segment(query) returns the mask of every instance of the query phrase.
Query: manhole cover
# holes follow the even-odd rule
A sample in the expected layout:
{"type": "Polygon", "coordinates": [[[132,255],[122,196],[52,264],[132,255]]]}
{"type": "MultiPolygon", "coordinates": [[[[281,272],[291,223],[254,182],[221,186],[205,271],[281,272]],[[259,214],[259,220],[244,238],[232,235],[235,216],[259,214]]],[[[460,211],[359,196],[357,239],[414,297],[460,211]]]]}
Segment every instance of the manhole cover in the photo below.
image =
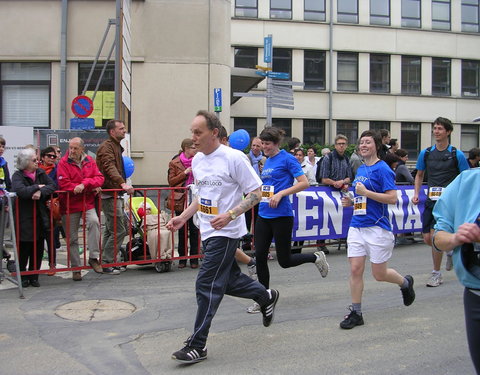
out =
{"type": "Polygon", "coordinates": [[[67,303],[56,308],[56,315],[64,319],[78,321],[102,321],[119,319],[124,318],[134,313],[136,309],[135,305],[124,301],[116,300],[110,300],[85,300],[67,303]]]}

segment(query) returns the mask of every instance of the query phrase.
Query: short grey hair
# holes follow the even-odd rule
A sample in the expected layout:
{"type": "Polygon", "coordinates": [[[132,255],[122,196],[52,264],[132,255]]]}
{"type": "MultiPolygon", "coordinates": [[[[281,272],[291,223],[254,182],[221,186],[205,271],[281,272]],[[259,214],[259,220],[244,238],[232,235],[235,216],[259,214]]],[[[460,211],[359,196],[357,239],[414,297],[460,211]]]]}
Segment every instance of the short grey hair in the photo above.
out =
{"type": "Polygon", "coordinates": [[[36,157],[36,151],[30,148],[26,148],[19,151],[17,155],[17,168],[21,171],[22,171],[27,168],[29,163],[33,157],[36,157]]]}

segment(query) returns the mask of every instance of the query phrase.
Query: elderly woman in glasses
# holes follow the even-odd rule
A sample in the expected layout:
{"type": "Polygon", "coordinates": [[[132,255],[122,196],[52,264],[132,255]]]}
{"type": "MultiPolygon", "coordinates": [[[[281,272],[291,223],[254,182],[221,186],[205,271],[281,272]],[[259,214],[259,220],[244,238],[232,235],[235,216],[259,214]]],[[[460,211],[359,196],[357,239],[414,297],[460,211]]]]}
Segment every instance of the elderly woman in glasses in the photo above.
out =
{"type": "MultiPolygon", "coordinates": [[[[49,225],[49,215],[45,202],[56,189],[54,181],[48,176],[44,170],[38,167],[38,162],[35,151],[31,149],[22,149],[17,156],[17,166],[18,170],[12,175],[12,190],[17,193],[18,199],[18,210],[16,213],[18,226],[16,229],[20,240],[19,245],[19,261],[20,271],[26,271],[27,263],[29,271],[40,269],[44,250],[44,241],[49,225]]],[[[38,274],[22,276],[22,287],[30,286],[39,287],[38,274]]]]}

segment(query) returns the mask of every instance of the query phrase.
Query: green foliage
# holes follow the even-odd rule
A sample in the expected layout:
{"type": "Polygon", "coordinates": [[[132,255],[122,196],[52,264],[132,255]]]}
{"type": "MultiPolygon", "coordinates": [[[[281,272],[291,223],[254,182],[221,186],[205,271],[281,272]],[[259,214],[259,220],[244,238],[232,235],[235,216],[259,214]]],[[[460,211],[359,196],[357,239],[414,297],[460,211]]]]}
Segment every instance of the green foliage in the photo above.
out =
{"type": "MultiPolygon", "coordinates": [[[[317,156],[321,156],[321,150],[324,148],[329,148],[332,152],[335,148],[333,144],[328,144],[320,145],[316,143],[312,145],[306,144],[302,144],[301,146],[304,150],[306,156],[307,152],[308,148],[309,148],[313,147],[316,151],[317,156]]],[[[350,157],[353,152],[354,152],[356,146],[355,144],[351,144],[347,146],[345,154],[350,157]]],[[[284,147],[285,151],[286,149],[286,144],[284,147]]]]}

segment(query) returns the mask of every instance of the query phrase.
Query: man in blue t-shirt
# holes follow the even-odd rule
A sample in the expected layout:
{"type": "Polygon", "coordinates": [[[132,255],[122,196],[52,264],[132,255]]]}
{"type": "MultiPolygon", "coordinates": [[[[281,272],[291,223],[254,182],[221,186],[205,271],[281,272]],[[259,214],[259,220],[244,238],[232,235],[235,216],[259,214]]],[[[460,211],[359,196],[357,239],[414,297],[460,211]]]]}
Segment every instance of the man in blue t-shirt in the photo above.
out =
{"type": "MultiPolygon", "coordinates": [[[[422,230],[425,243],[432,247],[432,238],[435,221],[432,213],[435,204],[445,188],[450,184],[460,172],[469,168],[467,161],[463,153],[457,150],[449,144],[449,138],[453,130],[452,124],[450,120],[439,116],[433,123],[433,135],[435,139],[435,145],[421,151],[416,164],[417,173],[415,179],[415,191],[412,200],[412,204],[418,204],[420,191],[425,175],[428,188],[427,198],[422,218],[422,230]]],[[[431,275],[426,284],[428,287],[437,287],[443,283],[443,279],[440,270],[443,254],[432,249],[433,269],[431,275]]],[[[452,270],[451,253],[447,260],[446,270],[452,270]]]]}

